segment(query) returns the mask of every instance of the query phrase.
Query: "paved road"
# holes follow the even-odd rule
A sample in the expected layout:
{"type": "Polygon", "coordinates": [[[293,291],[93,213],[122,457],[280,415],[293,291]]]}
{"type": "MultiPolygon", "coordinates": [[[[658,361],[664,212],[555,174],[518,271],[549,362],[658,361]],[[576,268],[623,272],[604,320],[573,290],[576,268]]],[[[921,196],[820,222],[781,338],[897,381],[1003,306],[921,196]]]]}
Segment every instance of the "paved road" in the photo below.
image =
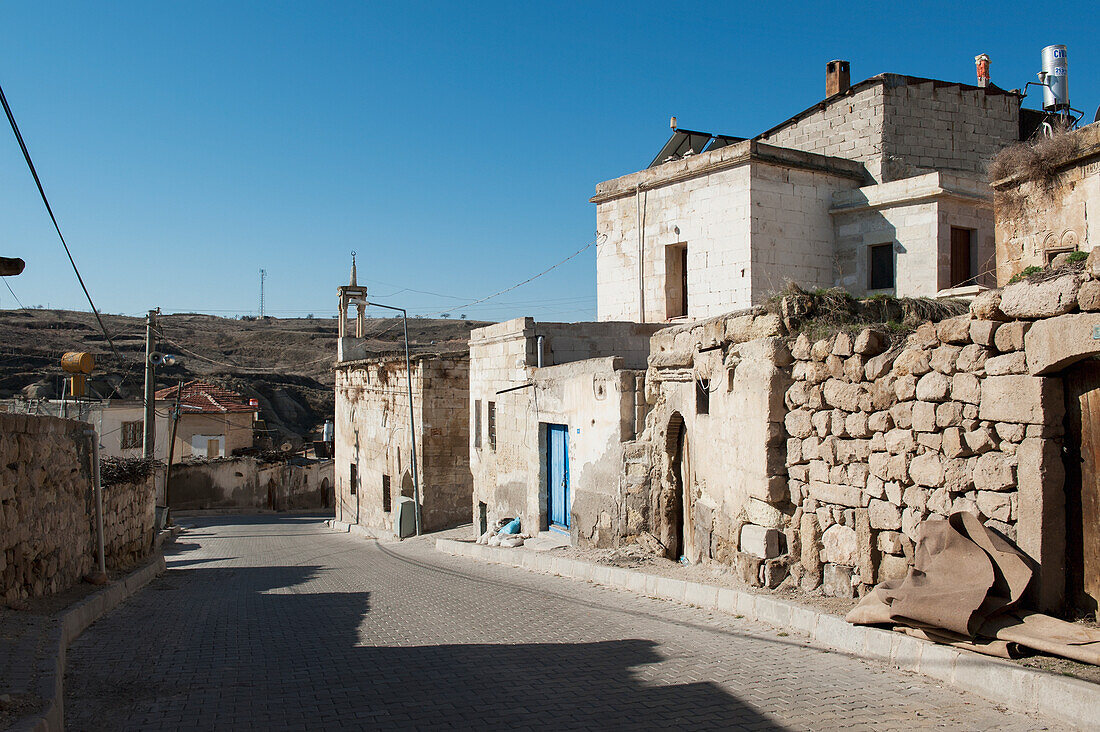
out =
{"type": "Polygon", "coordinates": [[[996,709],[980,699],[871,663],[818,649],[761,624],[569,580],[437,554],[426,539],[383,545],[328,531],[319,519],[296,517],[219,517],[195,520],[168,557],[169,571],[128,603],[90,628],[69,650],[65,705],[69,729],[503,729],[896,729],[1045,729],[1036,720],[996,709]]]}

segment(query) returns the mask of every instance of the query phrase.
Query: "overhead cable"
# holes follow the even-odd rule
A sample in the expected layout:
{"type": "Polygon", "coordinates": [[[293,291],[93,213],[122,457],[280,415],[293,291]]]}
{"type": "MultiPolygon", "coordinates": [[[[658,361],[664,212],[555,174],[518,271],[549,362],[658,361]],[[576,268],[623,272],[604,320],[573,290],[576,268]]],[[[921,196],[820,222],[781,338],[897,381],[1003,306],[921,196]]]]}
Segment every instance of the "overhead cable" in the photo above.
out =
{"type": "Polygon", "coordinates": [[[0,86],[0,101],[40,194],[41,198],[57,232],[79,283],[92,309],[100,328],[116,357],[121,361],[122,358],[106,329],[104,324],[79,271],[46,195],[42,184],[2,88],[0,86]]]}

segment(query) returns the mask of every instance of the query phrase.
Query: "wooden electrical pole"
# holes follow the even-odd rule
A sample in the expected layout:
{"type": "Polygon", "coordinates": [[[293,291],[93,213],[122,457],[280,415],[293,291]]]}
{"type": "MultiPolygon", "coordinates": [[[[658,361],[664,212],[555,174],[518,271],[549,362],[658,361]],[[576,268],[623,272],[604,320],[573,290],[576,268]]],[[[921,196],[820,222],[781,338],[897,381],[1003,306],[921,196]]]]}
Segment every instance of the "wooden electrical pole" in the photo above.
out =
{"type": "Polygon", "coordinates": [[[182,394],[182,386],[183,382],[181,379],[178,384],[175,402],[170,415],[172,421],[169,442],[164,488],[164,506],[170,510],[170,504],[169,493],[171,470],[172,462],[174,458],[174,450],[177,427],[180,411],[180,405],[182,394]]]}
{"type": "Polygon", "coordinates": [[[144,402],[143,433],[143,458],[153,460],[155,451],[155,375],[153,357],[155,352],[154,331],[156,320],[157,310],[149,310],[146,319],[144,402]]]}

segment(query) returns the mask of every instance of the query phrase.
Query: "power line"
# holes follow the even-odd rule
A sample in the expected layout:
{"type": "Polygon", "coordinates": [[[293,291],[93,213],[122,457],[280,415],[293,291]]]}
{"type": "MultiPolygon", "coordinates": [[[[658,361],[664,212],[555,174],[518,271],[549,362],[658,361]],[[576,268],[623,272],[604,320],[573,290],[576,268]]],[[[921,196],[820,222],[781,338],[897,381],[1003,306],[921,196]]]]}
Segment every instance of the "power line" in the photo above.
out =
{"type": "Polygon", "coordinates": [[[78,269],[74,259],[62,233],[30,155],[1,86],[0,87],[0,100],[13,132],[17,140],[29,169],[33,177],[43,202],[56,230],[80,285],[86,296],[102,332],[109,344],[116,357],[120,360],[123,360],[107,331],[104,324],[78,269]]]}
{"type": "Polygon", "coordinates": [[[3,277],[4,283],[7,288],[21,309],[28,310],[21,302],[10,286],[7,276],[3,277]]]}

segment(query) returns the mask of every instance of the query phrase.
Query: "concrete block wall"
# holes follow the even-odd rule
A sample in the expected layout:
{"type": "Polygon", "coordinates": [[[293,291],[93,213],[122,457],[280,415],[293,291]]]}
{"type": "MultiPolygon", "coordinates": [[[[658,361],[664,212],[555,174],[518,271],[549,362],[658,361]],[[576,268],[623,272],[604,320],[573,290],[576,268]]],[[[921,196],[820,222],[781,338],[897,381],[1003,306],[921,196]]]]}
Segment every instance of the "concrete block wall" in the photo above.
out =
{"type": "Polygon", "coordinates": [[[962,85],[933,82],[903,83],[904,76],[886,75],[886,85],[883,138],[883,180],[896,180],[935,170],[968,172],[984,178],[989,163],[998,152],[1019,140],[1019,97],[1010,93],[992,92],[962,85]]]}
{"type": "Polygon", "coordinates": [[[885,152],[884,134],[886,113],[886,90],[883,84],[874,84],[844,98],[832,102],[801,118],[761,135],[759,139],[774,145],[835,157],[845,158],[863,163],[871,180],[880,183],[883,179],[883,160],[885,152]]]}

